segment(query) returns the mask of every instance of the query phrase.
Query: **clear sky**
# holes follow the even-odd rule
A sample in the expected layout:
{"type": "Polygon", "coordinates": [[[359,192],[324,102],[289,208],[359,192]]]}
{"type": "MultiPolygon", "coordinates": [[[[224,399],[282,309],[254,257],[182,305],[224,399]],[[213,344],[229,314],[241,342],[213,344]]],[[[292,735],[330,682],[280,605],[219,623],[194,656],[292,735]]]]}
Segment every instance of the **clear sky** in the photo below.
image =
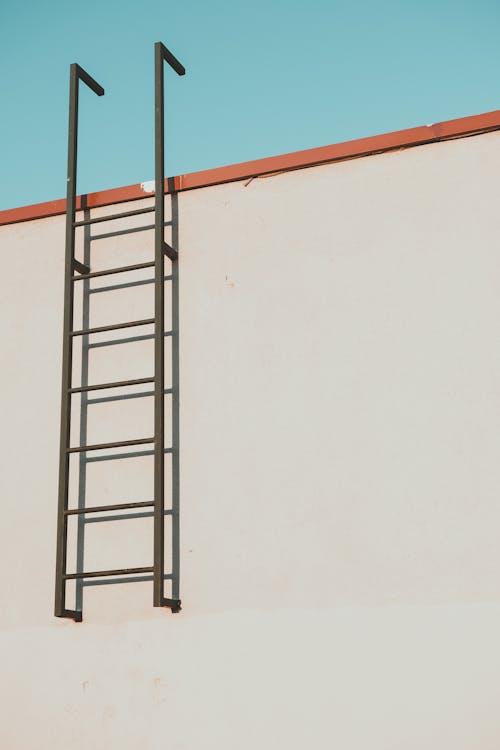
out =
{"type": "Polygon", "coordinates": [[[153,43],[161,39],[186,66],[187,76],[166,75],[167,110],[166,174],[184,173],[488,111],[500,108],[500,2],[496,0],[281,0],[138,0],[86,0],[82,3],[67,0],[0,0],[0,209],[55,199],[65,195],[67,144],[68,75],[70,62],[78,62],[106,88],[106,95],[100,99],[81,85],[79,169],[78,192],[88,192],[153,179],[153,43]]]}

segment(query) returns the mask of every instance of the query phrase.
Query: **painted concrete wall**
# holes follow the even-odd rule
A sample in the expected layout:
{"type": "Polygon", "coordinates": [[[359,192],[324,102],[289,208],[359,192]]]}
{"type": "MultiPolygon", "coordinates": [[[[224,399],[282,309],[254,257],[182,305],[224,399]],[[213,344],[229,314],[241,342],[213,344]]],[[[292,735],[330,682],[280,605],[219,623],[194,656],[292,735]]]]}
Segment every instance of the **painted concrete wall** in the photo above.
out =
{"type": "MultiPolygon", "coordinates": [[[[179,195],[181,363],[181,614],[153,610],[151,583],[85,587],[83,624],[52,618],[58,459],[64,217],[1,227],[1,474],[0,747],[9,750],[107,749],[300,748],[497,750],[500,739],[500,576],[499,347],[500,289],[498,185],[500,134],[492,134],[189,192],[179,195]]],[[[86,567],[148,565],[151,561],[151,518],[89,524],[86,528],[86,567]]],[[[94,463],[88,471],[87,504],[147,499],[153,484],[148,457],[130,461],[94,463]]],[[[152,405],[148,398],[91,407],[88,440],[125,439],[151,433],[152,405]]],[[[89,381],[148,376],[152,371],[152,346],[148,342],[94,349],[89,381]]],[[[92,295],[91,325],[152,315],[152,288],[146,285],[92,295]]],[[[93,269],[151,258],[151,233],[138,232],[92,241],[93,269]]],[[[97,234],[123,229],[124,223],[98,225],[97,234]]],[[[138,216],[129,227],[148,223],[138,216]]]]}

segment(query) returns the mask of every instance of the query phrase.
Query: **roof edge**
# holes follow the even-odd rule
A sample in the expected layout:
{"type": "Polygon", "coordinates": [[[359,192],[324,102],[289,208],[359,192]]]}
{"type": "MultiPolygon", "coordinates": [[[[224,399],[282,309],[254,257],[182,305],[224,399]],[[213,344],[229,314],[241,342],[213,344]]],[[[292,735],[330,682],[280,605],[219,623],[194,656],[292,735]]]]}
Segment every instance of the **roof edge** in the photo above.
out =
{"type": "MultiPolygon", "coordinates": [[[[296,152],[165,178],[165,192],[169,193],[207,187],[223,183],[253,178],[272,173],[283,172],[401,149],[452,139],[476,135],[500,129],[500,109],[491,112],[393,132],[296,152]]],[[[151,183],[141,183],[132,185],[86,194],[86,208],[95,208],[154,196],[154,190],[149,189],[151,183]]],[[[64,214],[66,209],[66,199],[52,201],[0,211],[0,226],[64,214]]],[[[77,210],[81,210],[81,195],[77,199],[77,210]]]]}

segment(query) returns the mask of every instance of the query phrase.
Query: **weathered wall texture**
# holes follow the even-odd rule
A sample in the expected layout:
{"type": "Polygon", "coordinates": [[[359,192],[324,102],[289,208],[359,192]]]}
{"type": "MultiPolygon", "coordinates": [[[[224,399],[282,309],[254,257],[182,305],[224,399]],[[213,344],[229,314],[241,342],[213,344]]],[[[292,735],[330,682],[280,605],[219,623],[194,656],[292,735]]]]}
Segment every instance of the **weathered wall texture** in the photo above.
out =
{"type": "MultiPolygon", "coordinates": [[[[500,288],[498,185],[500,134],[496,133],[180,194],[179,198],[181,377],[181,614],[152,610],[152,583],[85,587],[83,625],[52,618],[58,458],[64,233],[64,216],[0,228],[1,455],[0,747],[9,750],[129,750],[339,747],[345,750],[498,749],[500,738],[500,573],[499,348],[500,288]]],[[[151,518],[87,524],[86,568],[151,565],[151,518]]],[[[144,459],[88,465],[87,504],[151,498],[153,464],[144,459]]],[[[89,413],[89,442],[147,436],[153,427],[150,398],[93,405],[89,413]]],[[[153,366],[151,341],[93,349],[89,382],[151,375],[153,366]]],[[[152,315],[152,287],[146,285],[91,295],[92,326],[152,315]]],[[[92,241],[93,270],[152,258],[151,231],[92,241]]],[[[95,235],[124,229],[124,222],[96,225],[95,235]]],[[[128,226],[148,223],[138,216],[128,226]]]]}

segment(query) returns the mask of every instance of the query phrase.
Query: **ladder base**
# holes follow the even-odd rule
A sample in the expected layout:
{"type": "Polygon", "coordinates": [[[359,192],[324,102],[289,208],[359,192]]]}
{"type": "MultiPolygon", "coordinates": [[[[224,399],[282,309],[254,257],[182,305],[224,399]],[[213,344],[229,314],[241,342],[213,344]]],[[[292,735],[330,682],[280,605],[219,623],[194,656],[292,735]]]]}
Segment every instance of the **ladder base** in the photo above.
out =
{"type": "Polygon", "coordinates": [[[56,617],[72,619],[76,622],[83,622],[83,613],[80,611],[64,609],[61,613],[56,613],[56,617]]]}
{"type": "MultiPolygon", "coordinates": [[[[163,598],[160,606],[171,609],[172,614],[179,613],[182,608],[182,603],[180,599],[175,599],[163,598]]],[[[57,617],[69,619],[73,619],[76,623],[83,622],[83,615],[82,611],[72,610],[65,609],[61,614],[56,614],[57,617]]]]}
{"type": "Polygon", "coordinates": [[[179,613],[182,608],[180,599],[171,599],[163,597],[160,605],[153,605],[158,606],[170,608],[172,613],[179,613]]]}

